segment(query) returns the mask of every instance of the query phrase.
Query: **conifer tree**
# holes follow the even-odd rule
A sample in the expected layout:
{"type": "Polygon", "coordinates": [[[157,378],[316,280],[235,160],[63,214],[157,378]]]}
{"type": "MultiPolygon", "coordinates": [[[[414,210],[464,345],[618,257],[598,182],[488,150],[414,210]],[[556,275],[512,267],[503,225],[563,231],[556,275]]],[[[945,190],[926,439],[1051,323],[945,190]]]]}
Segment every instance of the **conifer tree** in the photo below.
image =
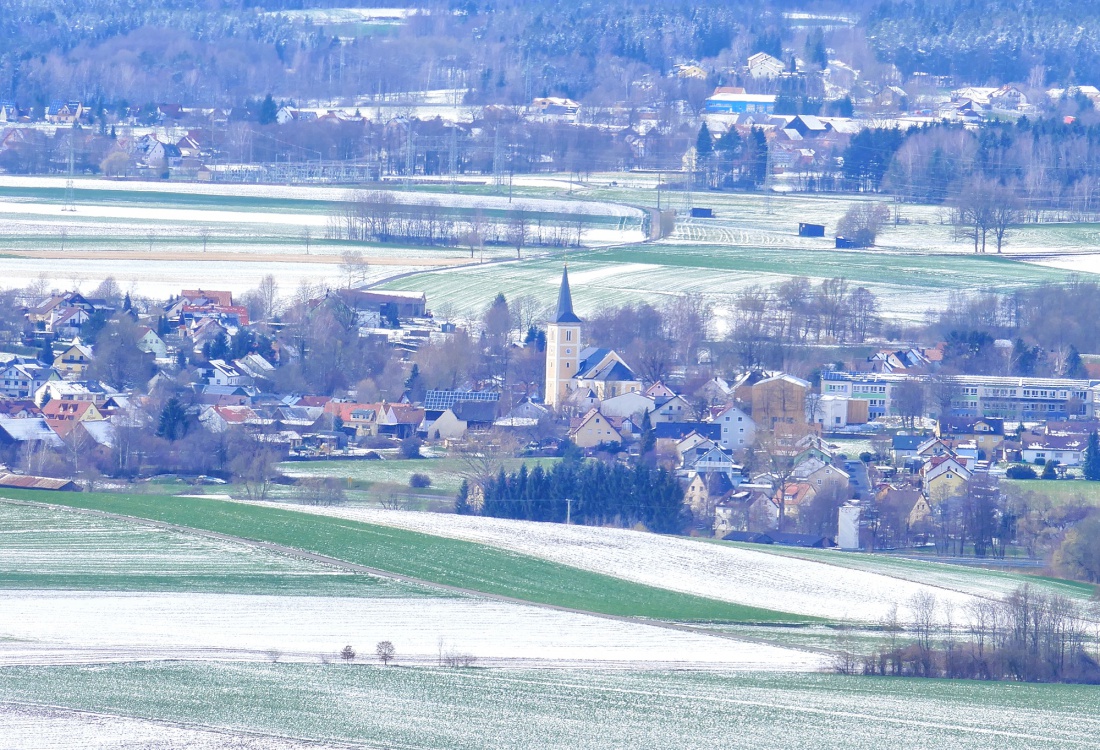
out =
{"type": "Polygon", "coordinates": [[[1100,480],[1100,437],[1095,429],[1089,437],[1086,449],[1083,472],[1086,480],[1095,481],[1100,480]]]}

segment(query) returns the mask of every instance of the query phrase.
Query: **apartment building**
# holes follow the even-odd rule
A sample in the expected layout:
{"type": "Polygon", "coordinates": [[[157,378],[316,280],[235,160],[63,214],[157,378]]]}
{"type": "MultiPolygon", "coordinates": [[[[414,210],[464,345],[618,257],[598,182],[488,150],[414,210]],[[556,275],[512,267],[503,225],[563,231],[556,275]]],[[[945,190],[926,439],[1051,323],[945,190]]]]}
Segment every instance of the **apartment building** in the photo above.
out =
{"type": "Polygon", "coordinates": [[[936,393],[928,393],[925,398],[926,410],[935,416],[999,418],[1031,421],[1079,417],[1092,418],[1096,412],[1095,404],[1100,395],[1100,380],[1089,380],[962,375],[945,377],[934,382],[926,375],[836,372],[823,373],[821,384],[821,395],[832,395],[867,401],[870,418],[898,414],[895,402],[895,389],[904,382],[915,381],[923,383],[932,391],[946,392],[951,401],[951,414],[940,416],[936,393]]]}

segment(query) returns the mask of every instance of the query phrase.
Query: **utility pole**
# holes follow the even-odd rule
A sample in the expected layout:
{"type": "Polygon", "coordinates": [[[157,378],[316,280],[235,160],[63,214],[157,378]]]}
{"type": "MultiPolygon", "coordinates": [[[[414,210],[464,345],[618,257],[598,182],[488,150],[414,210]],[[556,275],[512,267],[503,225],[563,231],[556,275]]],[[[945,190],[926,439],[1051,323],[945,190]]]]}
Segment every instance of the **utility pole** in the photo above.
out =
{"type": "Polygon", "coordinates": [[[407,120],[406,160],[405,169],[405,181],[407,189],[410,186],[412,174],[415,164],[413,152],[413,142],[412,119],[411,114],[407,120]]]}
{"type": "Polygon", "coordinates": [[[455,193],[456,187],[457,155],[457,123],[452,123],[449,142],[449,160],[450,182],[450,191],[455,193]]]}
{"type": "Polygon", "coordinates": [[[493,169],[494,185],[498,190],[499,193],[499,188],[502,184],[502,175],[500,163],[501,159],[499,132],[499,122],[497,126],[494,130],[493,163],[493,169]]]}
{"type": "Polygon", "coordinates": [[[766,169],[764,186],[765,194],[765,210],[767,214],[772,214],[774,210],[772,203],[772,197],[773,193],[772,186],[772,151],[771,144],[765,141],[766,155],[766,169]]]}
{"type": "Polygon", "coordinates": [[[566,498],[567,508],[567,515],[566,524],[569,525],[571,524],[571,510],[572,498],[566,498]]]}
{"type": "Polygon", "coordinates": [[[62,211],[75,212],[74,164],[74,151],[75,131],[76,123],[70,131],[69,137],[68,172],[65,191],[65,199],[62,211]]]}

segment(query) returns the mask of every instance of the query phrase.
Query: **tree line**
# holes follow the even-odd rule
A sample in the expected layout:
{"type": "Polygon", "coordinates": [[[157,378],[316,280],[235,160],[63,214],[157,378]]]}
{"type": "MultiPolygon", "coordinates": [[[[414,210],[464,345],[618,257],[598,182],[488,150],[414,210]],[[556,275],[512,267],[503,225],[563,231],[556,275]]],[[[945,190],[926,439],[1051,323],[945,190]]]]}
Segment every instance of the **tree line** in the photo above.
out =
{"type": "Polygon", "coordinates": [[[466,246],[472,256],[487,245],[515,247],[518,253],[526,246],[580,247],[589,216],[578,210],[569,215],[515,210],[504,212],[487,212],[477,209],[459,213],[430,198],[415,204],[399,203],[391,191],[355,191],[330,214],[326,234],[329,239],[360,241],[397,242],[433,246],[466,246]]]}
{"type": "Polygon", "coordinates": [[[1087,101],[1064,105],[1073,108],[1073,115],[1031,120],[1025,117],[1012,122],[987,122],[975,131],[956,124],[935,124],[903,131],[892,128],[867,129],[853,136],[843,154],[842,175],[846,188],[890,193],[899,201],[942,204],[953,210],[952,222],[981,250],[993,243],[999,252],[1006,240],[1006,230],[1013,224],[1025,221],[1090,220],[1100,208],[1100,116],[1087,101]]]}
{"type": "Polygon", "coordinates": [[[910,602],[912,639],[904,639],[895,613],[882,625],[887,634],[886,642],[874,653],[858,656],[845,649],[838,658],[837,667],[840,672],[871,675],[1044,682],[1100,683],[1100,668],[1095,655],[1094,619],[1097,613],[1073,599],[1024,585],[1000,600],[976,599],[961,612],[956,612],[929,593],[919,594],[910,602]]]}
{"type": "Polygon", "coordinates": [[[612,525],[628,528],[640,526],[657,533],[678,533],[685,524],[682,490],[674,476],[666,470],[638,462],[631,466],[594,460],[583,462],[574,450],[548,470],[539,465],[529,470],[525,464],[511,474],[502,470],[482,487],[480,504],[471,495],[471,487],[464,482],[456,498],[455,509],[458,513],[527,520],[602,526],[612,525]]]}

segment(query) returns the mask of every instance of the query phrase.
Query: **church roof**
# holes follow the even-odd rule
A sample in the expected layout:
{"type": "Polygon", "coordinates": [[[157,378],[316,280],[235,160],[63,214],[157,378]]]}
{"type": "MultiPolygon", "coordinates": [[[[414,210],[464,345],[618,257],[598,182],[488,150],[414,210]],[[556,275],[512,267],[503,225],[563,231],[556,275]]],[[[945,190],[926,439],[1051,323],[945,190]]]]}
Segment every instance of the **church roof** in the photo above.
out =
{"type": "Polygon", "coordinates": [[[568,278],[567,268],[563,268],[563,273],[560,287],[556,313],[554,323],[581,323],[581,320],[576,315],[573,310],[571,295],[568,278]]]}

